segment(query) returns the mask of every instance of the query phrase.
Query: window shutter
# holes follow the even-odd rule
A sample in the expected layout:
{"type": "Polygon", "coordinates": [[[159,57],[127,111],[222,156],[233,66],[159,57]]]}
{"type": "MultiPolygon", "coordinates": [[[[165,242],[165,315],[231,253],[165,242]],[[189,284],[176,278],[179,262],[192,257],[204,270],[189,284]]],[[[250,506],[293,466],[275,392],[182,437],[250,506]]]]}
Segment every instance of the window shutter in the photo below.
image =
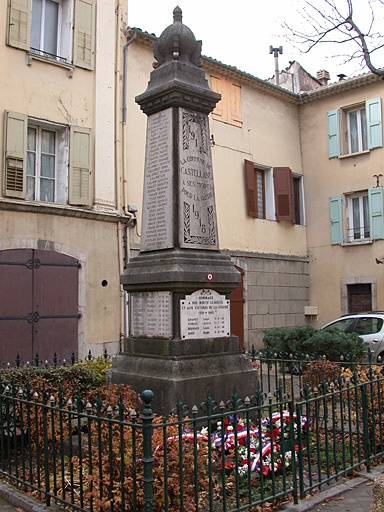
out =
{"type": "Polygon", "coordinates": [[[21,198],[25,198],[26,188],[26,181],[27,127],[27,116],[21,114],[5,111],[4,136],[4,146],[5,150],[4,167],[4,195],[10,197],[21,198]]]}
{"type": "Polygon", "coordinates": [[[291,170],[287,167],[274,167],[274,189],[275,193],[276,215],[276,220],[282,221],[283,220],[288,220],[293,221],[293,203],[292,199],[293,195],[293,187],[291,170]]]}
{"type": "Polygon", "coordinates": [[[245,159],[245,173],[246,189],[247,211],[248,216],[254,217],[258,218],[256,207],[256,187],[255,174],[254,163],[245,159]]]}
{"type": "Polygon", "coordinates": [[[95,4],[94,0],[76,0],[75,7],[74,47],[74,65],[90,70],[94,69],[95,45],[95,4]]]}
{"type": "Polygon", "coordinates": [[[327,118],[328,140],[328,144],[329,158],[339,157],[341,153],[340,138],[340,113],[339,109],[335,109],[327,112],[327,118]]]}
{"type": "Polygon", "coordinates": [[[382,187],[376,187],[368,190],[369,211],[370,219],[370,230],[372,240],[383,239],[384,237],[383,209],[383,191],[382,187]]]}
{"type": "Polygon", "coordinates": [[[368,100],[366,102],[367,130],[368,140],[368,148],[372,149],[380,147],[383,147],[382,120],[381,98],[379,97],[374,99],[368,100]]]}
{"type": "Polygon", "coordinates": [[[69,180],[69,203],[73,205],[92,205],[93,177],[92,161],[93,159],[92,134],[92,129],[70,126],[70,157],[69,180]]]}
{"type": "Polygon", "coordinates": [[[234,125],[242,127],[241,106],[241,86],[235,83],[229,82],[229,110],[230,108],[229,115],[229,122],[234,125]]]}
{"type": "Polygon", "coordinates": [[[211,75],[211,87],[213,91],[219,93],[221,96],[221,100],[217,104],[212,114],[212,118],[218,120],[224,121],[224,109],[225,99],[223,91],[224,81],[219,77],[211,75]]]}
{"type": "Polygon", "coordinates": [[[330,197],[330,212],[331,234],[331,245],[341,245],[344,241],[343,227],[342,214],[342,195],[338,195],[330,197]]]}
{"type": "Polygon", "coordinates": [[[7,44],[14,47],[26,50],[29,50],[30,46],[31,13],[32,7],[32,0],[9,0],[9,13],[8,20],[9,20],[7,36],[7,44]]]}

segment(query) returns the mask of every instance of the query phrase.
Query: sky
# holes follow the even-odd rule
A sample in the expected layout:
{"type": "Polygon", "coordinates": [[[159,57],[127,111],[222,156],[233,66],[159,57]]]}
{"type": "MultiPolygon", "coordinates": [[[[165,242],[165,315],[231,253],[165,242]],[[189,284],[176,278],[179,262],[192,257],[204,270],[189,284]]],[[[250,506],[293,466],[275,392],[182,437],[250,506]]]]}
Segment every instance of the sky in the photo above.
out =
{"type": "MultiPolygon", "coordinates": [[[[173,22],[173,9],[177,4],[183,10],[183,23],[193,31],[197,40],[202,40],[202,54],[217,59],[225,64],[234,66],[259,78],[268,79],[274,75],[275,64],[273,55],[269,55],[269,46],[278,47],[283,45],[283,54],[279,56],[279,70],[285,69],[290,61],[297,60],[311,75],[316,76],[316,72],[322,69],[329,71],[332,82],[338,81],[337,75],[343,73],[349,77],[366,72],[357,61],[345,65],[342,58],[333,57],[341,52],[342,45],[332,44],[319,45],[307,54],[303,54],[288,41],[285,30],[282,26],[284,22],[295,28],[303,28],[301,15],[305,0],[128,0],[128,25],[159,36],[165,28],[173,22]]],[[[370,15],[367,0],[355,0],[355,18],[363,31],[368,30],[370,15]]],[[[376,10],[376,22],[384,26],[384,5],[378,0],[371,0],[376,10]]],[[[384,67],[384,50],[372,60],[376,67],[384,67]]],[[[323,0],[312,0],[316,7],[322,8],[323,0]]],[[[346,4],[346,0],[335,0],[341,7],[346,4]]],[[[343,46],[347,52],[353,51],[343,46]]]]}

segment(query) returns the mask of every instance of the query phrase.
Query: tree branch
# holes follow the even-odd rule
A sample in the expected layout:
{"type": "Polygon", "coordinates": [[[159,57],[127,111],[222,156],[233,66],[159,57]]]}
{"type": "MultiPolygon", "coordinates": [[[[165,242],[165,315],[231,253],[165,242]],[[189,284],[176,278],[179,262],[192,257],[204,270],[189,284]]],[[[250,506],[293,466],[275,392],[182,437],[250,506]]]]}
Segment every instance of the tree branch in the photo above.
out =
{"type": "MultiPolygon", "coordinates": [[[[364,33],[355,21],[354,18],[353,0],[346,0],[344,12],[336,5],[335,0],[322,0],[322,7],[317,1],[315,6],[311,1],[307,0],[303,10],[302,17],[307,26],[311,30],[296,30],[285,23],[283,25],[293,37],[288,39],[294,43],[301,53],[309,53],[316,45],[324,43],[343,44],[353,43],[358,45],[358,49],[350,53],[347,62],[356,59],[361,59],[370,71],[384,79],[384,70],[375,66],[372,61],[372,53],[376,51],[384,46],[384,38],[381,34],[381,30],[374,32],[375,15],[372,0],[368,0],[369,9],[371,16],[368,30],[364,33]]],[[[376,0],[376,4],[384,5],[384,0],[376,0]]]]}

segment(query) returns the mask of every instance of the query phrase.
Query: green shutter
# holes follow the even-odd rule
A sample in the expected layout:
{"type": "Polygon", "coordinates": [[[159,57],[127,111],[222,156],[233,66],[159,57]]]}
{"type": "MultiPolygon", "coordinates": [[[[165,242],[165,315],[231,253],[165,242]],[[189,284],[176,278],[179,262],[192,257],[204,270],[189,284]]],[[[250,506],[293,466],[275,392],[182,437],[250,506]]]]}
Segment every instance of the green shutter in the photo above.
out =
{"type": "Polygon", "coordinates": [[[383,239],[384,237],[383,207],[383,191],[382,187],[376,187],[368,190],[369,211],[370,219],[370,230],[372,240],[383,239]]]}
{"type": "Polygon", "coordinates": [[[4,118],[4,146],[5,150],[4,161],[4,177],[3,188],[5,196],[19,198],[25,198],[26,186],[27,138],[27,116],[20,114],[6,111],[4,118]]]}
{"type": "Polygon", "coordinates": [[[381,98],[379,97],[374,99],[368,100],[366,102],[367,133],[368,139],[368,148],[372,149],[380,147],[383,147],[382,121],[381,98]]]}
{"type": "Polygon", "coordinates": [[[331,241],[332,245],[341,245],[344,241],[343,227],[342,214],[342,196],[340,195],[330,197],[330,211],[331,233],[331,241]]]}
{"type": "Polygon", "coordinates": [[[7,44],[14,47],[26,50],[29,50],[30,46],[31,13],[32,5],[32,0],[9,0],[8,9],[8,19],[9,21],[7,33],[7,44]]]}
{"type": "Polygon", "coordinates": [[[335,109],[327,112],[327,119],[328,141],[328,153],[329,158],[339,157],[341,153],[340,138],[340,113],[339,109],[335,109]]]}
{"type": "Polygon", "coordinates": [[[69,179],[69,203],[73,205],[92,205],[93,179],[93,156],[92,129],[70,126],[70,156],[69,179]]]}
{"type": "Polygon", "coordinates": [[[91,70],[94,69],[95,47],[95,4],[94,0],[76,0],[75,5],[74,41],[74,65],[91,70]]]}

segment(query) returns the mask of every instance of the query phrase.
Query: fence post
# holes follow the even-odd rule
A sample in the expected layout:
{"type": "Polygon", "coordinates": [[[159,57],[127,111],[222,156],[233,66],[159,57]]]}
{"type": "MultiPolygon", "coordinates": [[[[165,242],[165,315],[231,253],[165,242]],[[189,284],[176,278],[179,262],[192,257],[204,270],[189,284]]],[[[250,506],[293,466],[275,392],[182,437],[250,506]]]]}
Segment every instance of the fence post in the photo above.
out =
{"type": "Polygon", "coordinates": [[[42,395],[43,401],[42,411],[43,419],[43,445],[44,465],[45,487],[45,504],[47,507],[50,506],[50,498],[49,494],[50,490],[50,482],[49,477],[50,473],[49,468],[49,449],[47,416],[48,412],[47,396],[45,390],[45,386],[43,383],[43,391],[42,395]]]}
{"type": "MultiPolygon", "coordinates": [[[[362,393],[363,425],[364,452],[364,456],[366,460],[366,465],[368,474],[370,471],[370,441],[369,436],[368,413],[368,409],[367,404],[368,400],[367,396],[366,385],[364,384],[361,389],[362,393]]],[[[373,410],[372,413],[373,415],[373,410]]]]}
{"type": "MultiPolygon", "coordinates": [[[[291,445],[292,474],[293,486],[293,492],[294,504],[298,504],[298,489],[296,461],[296,449],[295,451],[296,441],[297,441],[298,450],[303,450],[299,443],[296,439],[294,425],[295,420],[294,417],[294,404],[293,399],[288,402],[288,406],[290,422],[289,427],[290,431],[291,445]]],[[[301,418],[299,418],[299,422],[297,424],[297,432],[301,431],[301,418]]]]}
{"type": "Polygon", "coordinates": [[[141,397],[144,403],[144,408],[140,416],[143,426],[143,471],[144,493],[144,512],[153,512],[154,508],[153,487],[153,476],[152,472],[153,468],[152,445],[152,431],[153,433],[152,423],[154,416],[150,405],[154,397],[154,393],[150,390],[146,390],[142,392],[141,397]]]}

